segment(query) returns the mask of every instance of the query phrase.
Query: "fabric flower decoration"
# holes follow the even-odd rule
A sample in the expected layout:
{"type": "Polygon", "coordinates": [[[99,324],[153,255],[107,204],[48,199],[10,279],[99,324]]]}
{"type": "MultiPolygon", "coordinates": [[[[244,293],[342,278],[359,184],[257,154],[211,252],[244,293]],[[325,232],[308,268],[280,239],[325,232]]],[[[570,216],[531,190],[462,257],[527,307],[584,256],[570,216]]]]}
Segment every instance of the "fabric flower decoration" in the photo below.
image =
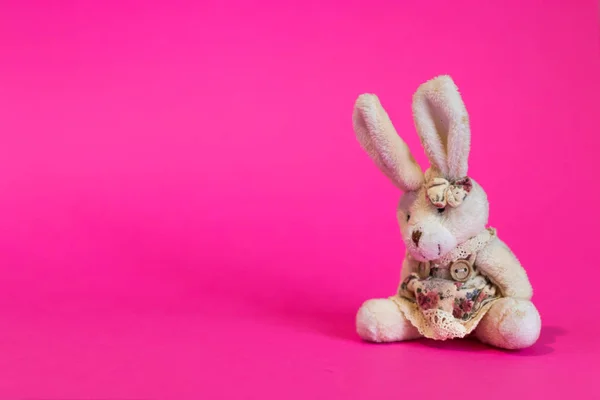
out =
{"type": "Polygon", "coordinates": [[[464,200],[472,188],[472,183],[470,177],[466,177],[455,181],[449,181],[443,178],[434,178],[427,186],[427,196],[433,205],[437,208],[444,208],[448,205],[452,207],[458,207],[464,200]]]}

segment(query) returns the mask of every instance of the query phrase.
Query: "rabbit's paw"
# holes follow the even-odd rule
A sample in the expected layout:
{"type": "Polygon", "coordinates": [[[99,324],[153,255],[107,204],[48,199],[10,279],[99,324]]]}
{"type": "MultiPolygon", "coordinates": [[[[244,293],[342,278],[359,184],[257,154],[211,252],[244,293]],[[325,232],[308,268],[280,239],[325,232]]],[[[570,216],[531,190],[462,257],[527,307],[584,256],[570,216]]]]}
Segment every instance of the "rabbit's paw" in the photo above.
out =
{"type": "Polygon", "coordinates": [[[417,329],[407,320],[393,301],[388,299],[373,299],[365,302],[359,310],[356,317],[357,333],[364,340],[372,342],[391,342],[415,339],[421,337],[417,329]]]}
{"type": "Polygon", "coordinates": [[[500,348],[509,349],[520,349],[532,346],[538,339],[540,335],[541,325],[541,318],[535,306],[531,301],[508,298],[504,298],[497,301],[490,309],[481,321],[475,331],[475,335],[480,341],[500,348]]]}

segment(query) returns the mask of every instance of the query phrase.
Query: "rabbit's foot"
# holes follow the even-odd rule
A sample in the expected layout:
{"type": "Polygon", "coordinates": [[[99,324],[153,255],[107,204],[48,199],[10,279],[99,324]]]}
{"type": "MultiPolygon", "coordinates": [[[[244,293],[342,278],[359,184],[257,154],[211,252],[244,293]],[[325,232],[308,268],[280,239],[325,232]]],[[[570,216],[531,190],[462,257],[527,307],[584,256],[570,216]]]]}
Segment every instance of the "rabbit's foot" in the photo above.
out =
{"type": "Polygon", "coordinates": [[[500,348],[509,349],[520,349],[532,346],[538,339],[540,335],[541,325],[541,318],[535,306],[531,301],[508,298],[504,298],[497,301],[483,318],[479,324],[475,331],[475,335],[480,341],[500,348]]]}
{"type": "Polygon", "coordinates": [[[365,302],[358,311],[356,318],[357,332],[362,339],[372,342],[392,342],[409,340],[421,337],[418,331],[404,316],[398,307],[392,300],[386,299],[373,299],[365,302]]]}

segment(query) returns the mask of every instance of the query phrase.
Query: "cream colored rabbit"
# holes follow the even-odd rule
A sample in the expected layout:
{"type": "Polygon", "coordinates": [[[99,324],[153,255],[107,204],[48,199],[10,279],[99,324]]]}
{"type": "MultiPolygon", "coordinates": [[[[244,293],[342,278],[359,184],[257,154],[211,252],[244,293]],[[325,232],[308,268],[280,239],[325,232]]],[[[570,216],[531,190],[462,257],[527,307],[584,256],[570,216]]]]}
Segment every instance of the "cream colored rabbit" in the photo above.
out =
{"type": "Polygon", "coordinates": [[[533,345],[539,337],[541,325],[539,313],[531,301],[532,289],[525,271],[511,251],[498,237],[495,230],[488,227],[488,199],[482,187],[467,175],[470,144],[470,131],[468,114],[455,84],[449,76],[439,76],[421,85],[413,96],[413,112],[416,128],[431,166],[424,174],[418,166],[405,143],[397,134],[386,112],[375,95],[363,94],[357,99],[353,115],[354,128],[359,142],[382,172],[403,192],[397,211],[397,217],[407,252],[401,269],[401,281],[397,293],[392,297],[365,301],[356,315],[357,332],[365,340],[376,342],[393,342],[425,337],[438,340],[464,337],[471,333],[481,341],[501,348],[516,349],[533,345]]]}

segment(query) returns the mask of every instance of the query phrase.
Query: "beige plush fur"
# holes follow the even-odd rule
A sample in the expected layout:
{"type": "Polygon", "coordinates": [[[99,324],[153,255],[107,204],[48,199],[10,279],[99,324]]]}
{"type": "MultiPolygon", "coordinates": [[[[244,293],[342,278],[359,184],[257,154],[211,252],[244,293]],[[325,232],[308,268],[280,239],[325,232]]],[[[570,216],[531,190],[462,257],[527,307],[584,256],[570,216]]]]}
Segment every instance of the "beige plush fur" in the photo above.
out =
{"type": "Polygon", "coordinates": [[[378,99],[375,95],[366,94],[359,97],[354,110],[353,121],[355,131],[359,142],[381,170],[402,190],[409,191],[419,189],[423,183],[423,173],[411,154],[405,142],[397,135],[394,127],[386,112],[381,106],[378,99]]]}
{"type": "Polygon", "coordinates": [[[443,76],[431,80],[420,86],[413,97],[413,113],[416,129],[426,152],[432,164],[448,178],[455,179],[465,176],[468,168],[468,158],[470,147],[470,133],[468,113],[456,86],[450,77],[443,76]]]}
{"type": "Polygon", "coordinates": [[[532,346],[539,339],[541,324],[541,319],[537,310],[531,301],[512,298],[504,298],[495,303],[494,305],[479,324],[475,332],[475,336],[483,342],[491,345],[507,349],[518,349],[532,346]]]}
{"type": "MultiPolygon", "coordinates": [[[[437,210],[429,201],[423,183],[437,177],[453,180],[467,176],[470,144],[469,117],[457,88],[450,76],[440,76],[420,85],[413,98],[413,113],[416,129],[432,166],[423,175],[406,144],[397,134],[378,98],[371,94],[360,95],[356,103],[353,116],[354,127],[359,142],[376,164],[395,185],[403,191],[396,214],[407,252],[400,274],[401,280],[414,271],[420,261],[436,260],[486,228],[488,222],[489,206],[485,190],[472,179],[473,188],[459,207],[437,210]],[[420,240],[416,243],[412,238],[415,231],[419,231],[420,240]]],[[[478,254],[475,267],[499,287],[503,298],[495,303],[476,328],[475,336],[483,342],[503,348],[514,349],[531,346],[539,337],[541,322],[539,314],[531,301],[532,289],[526,273],[513,253],[500,239],[495,238],[478,254]]],[[[357,313],[357,333],[366,340],[377,342],[399,341],[413,339],[420,336],[390,299],[376,299],[365,302],[357,313]]]]}
{"type": "Polygon", "coordinates": [[[373,299],[365,302],[357,314],[357,320],[361,322],[357,326],[358,334],[367,340],[375,342],[389,342],[416,339],[420,337],[418,330],[400,313],[396,304],[388,299],[373,299]]]}

